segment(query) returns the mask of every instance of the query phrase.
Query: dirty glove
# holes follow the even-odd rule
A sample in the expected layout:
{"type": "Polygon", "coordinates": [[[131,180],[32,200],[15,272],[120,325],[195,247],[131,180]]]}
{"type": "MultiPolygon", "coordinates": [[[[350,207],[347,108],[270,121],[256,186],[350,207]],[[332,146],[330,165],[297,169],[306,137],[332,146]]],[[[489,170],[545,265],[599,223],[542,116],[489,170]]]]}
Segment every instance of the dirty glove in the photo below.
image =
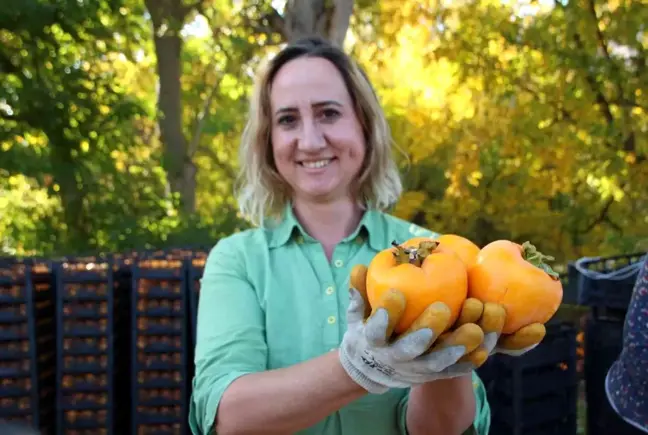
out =
{"type": "Polygon", "coordinates": [[[490,302],[483,303],[475,298],[468,298],[464,303],[459,317],[451,329],[458,328],[465,324],[476,324],[480,326],[484,334],[484,341],[478,348],[461,358],[459,363],[470,363],[473,368],[478,368],[486,361],[489,356],[496,354],[504,354],[512,356],[521,356],[536,347],[542,340],[546,333],[546,327],[541,323],[534,323],[526,326],[511,334],[502,335],[502,331],[506,318],[506,311],[503,305],[490,302]]]}
{"type": "Polygon", "coordinates": [[[405,388],[441,379],[469,374],[472,369],[460,370],[451,369],[461,357],[475,350],[482,344],[484,336],[481,328],[473,323],[465,323],[444,337],[443,343],[434,343],[448,327],[451,316],[449,306],[439,302],[431,304],[413,323],[407,331],[397,337],[392,337],[394,329],[404,312],[406,303],[404,295],[396,289],[386,292],[381,300],[372,310],[366,298],[366,267],[360,265],[355,267],[351,275],[350,302],[347,314],[348,326],[340,347],[340,361],[345,370],[354,381],[371,393],[384,393],[390,388],[405,388]]]}

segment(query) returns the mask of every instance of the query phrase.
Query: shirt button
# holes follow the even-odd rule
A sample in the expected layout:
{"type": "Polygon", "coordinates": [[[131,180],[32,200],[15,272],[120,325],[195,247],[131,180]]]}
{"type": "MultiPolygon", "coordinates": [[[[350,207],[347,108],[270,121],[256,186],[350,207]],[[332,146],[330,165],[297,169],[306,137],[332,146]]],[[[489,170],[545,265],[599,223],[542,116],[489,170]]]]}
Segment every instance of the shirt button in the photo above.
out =
{"type": "Polygon", "coordinates": [[[335,289],[331,286],[326,289],[326,294],[329,295],[333,294],[334,290],[335,289]]]}
{"type": "Polygon", "coordinates": [[[333,324],[337,321],[336,320],[335,316],[329,316],[328,318],[328,322],[329,324],[333,324]]]}
{"type": "Polygon", "coordinates": [[[343,261],[341,260],[336,260],[335,262],[335,266],[338,267],[338,268],[343,266],[343,261]]]}

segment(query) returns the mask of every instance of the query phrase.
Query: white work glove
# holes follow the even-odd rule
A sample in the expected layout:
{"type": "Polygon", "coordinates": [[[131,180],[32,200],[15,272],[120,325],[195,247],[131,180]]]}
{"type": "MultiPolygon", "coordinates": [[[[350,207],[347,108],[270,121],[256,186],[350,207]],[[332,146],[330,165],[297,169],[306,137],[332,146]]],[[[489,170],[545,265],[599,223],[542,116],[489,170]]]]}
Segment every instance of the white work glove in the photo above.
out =
{"type": "Polygon", "coordinates": [[[501,354],[517,357],[526,353],[538,346],[546,334],[546,327],[540,323],[534,323],[521,328],[510,334],[502,334],[507,314],[504,305],[489,302],[484,303],[474,298],[470,298],[465,301],[458,319],[453,327],[459,327],[464,324],[469,323],[477,324],[482,330],[485,337],[481,346],[462,358],[462,362],[472,364],[472,368],[475,369],[482,365],[490,355],[501,354]]]}
{"type": "Polygon", "coordinates": [[[339,354],[342,365],[351,378],[370,393],[384,394],[389,388],[406,388],[437,380],[470,374],[472,370],[470,363],[456,364],[468,350],[474,350],[482,343],[483,335],[480,328],[473,324],[458,329],[450,334],[447,340],[434,345],[431,352],[426,352],[433,343],[446,328],[450,315],[450,309],[443,303],[431,304],[410,329],[394,340],[390,339],[395,325],[398,321],[405,304],[404,296],[396,290],[387,293],[381,306],[377,307],[365,322],[367,303],[358,289],[350,288],[350,302],[347,313],[348,328],[343,338],[339,354]]]}

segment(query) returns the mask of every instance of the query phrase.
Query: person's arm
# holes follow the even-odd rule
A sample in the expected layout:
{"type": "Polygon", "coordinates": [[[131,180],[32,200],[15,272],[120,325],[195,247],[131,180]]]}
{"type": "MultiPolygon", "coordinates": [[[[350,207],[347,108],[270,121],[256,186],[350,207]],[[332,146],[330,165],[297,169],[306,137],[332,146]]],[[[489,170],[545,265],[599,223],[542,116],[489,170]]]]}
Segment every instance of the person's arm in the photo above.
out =
{"type": "Polygon", "coordinates": [[[189,418],[192,432],[197,435],[217,434],[278,433],[293,433],[311,426],[346,404],[367,393],[346,374],[340,363],[337,351],[288,368],[267,371],[267,351],[264,314],[255,291],[247,280],[241,239],[229,238],[219,242],[209,255],[202,278],[197,323],[197,340],[195,352],[195,372],[189,418]]]}
{"type": "MultiPolygon", "coordinates": [[[[475,413],[471,425],[461,434],[466,435],[488,435],[490,428],[491,414],[485,387],[477,373],[473,372],[472,377],[473,393],[475,400],[475,413]]],[[[400,435],[411,435],[415,433],[415,428],[410,429],[408,426],[408,410],[410,395],[406,394],[399,404],[397,410],[399,422],[400,435]]],[[[436,408],[435,403],[430,403],[426,404],[428,411],[436,408]]]]}
{"type": "Polygon", "coordinates": [[[233,382],[225,392],[221,401],[216,420],[216,433],[221,434],[282,434],[293,433],[308,428],[349,403],[368,393],[347,376],[340,364],[337,350],[291,367],[247,375],[233,382]]]}
{"type": "Polygon", "coordinates": [[[406,418],[407,430],[410,435],[440,434],[455,435],[461,435],[472,426],[476,413],[476,403],[473,385],[472,377],[468,375],[460,377],[440,380],[413,387],[409,394],[406,418]]]}

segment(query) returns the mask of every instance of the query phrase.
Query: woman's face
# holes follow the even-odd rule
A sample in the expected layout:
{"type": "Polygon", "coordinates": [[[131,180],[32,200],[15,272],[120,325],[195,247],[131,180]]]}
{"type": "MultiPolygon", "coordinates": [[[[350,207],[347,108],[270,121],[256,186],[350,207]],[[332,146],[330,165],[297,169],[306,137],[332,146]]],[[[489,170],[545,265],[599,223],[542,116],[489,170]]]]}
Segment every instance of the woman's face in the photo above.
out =
{"type": "Polygon", "coordinates": [[[326,59],[302,57],[286,63],[275,76],[270,94],[272,131],[271,138],[273,155],[278,172],[292,188],[295,198],[311,201],[329,201],[349,197],[351,184],[359,173],[365,157],[365,144],[363,132],[342,77],[336,67],[326,59]]]}

